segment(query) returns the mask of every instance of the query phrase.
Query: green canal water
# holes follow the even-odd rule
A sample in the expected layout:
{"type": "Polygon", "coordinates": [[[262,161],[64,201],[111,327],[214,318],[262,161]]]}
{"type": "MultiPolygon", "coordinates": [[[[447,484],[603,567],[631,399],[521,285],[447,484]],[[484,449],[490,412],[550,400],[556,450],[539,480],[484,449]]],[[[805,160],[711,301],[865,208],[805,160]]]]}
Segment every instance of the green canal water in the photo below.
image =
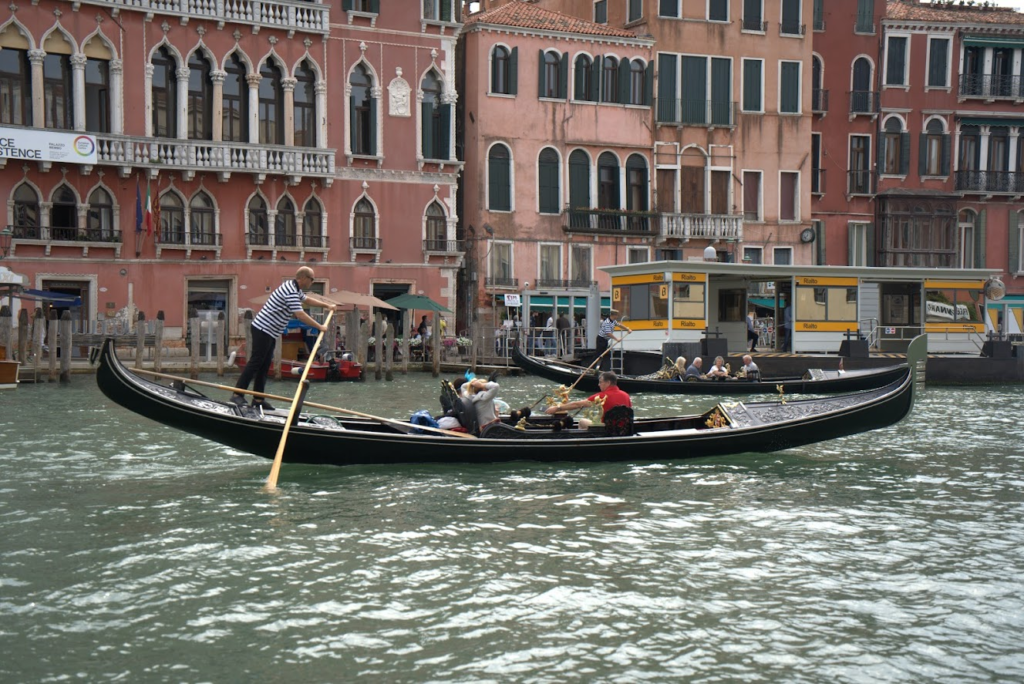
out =
{"type": "MultiPolygon", "coordinates": [[[[1024,463],[1023,388],[929,389],[910,418],[890,429],[775,454],[651,463],[638,451],[619,463],[593,465],[516,463],[497,466],[318,467],[284,465],[277,495],[261,492],[269,462],[163,427],[109,403],[88,376],[74,376],[70,386],[28,385],[0,395],[0,644],[0,682],[949,682],[1024,682],[1024,463]]],[[[387,383],[315,385],[309,399],[401,419],[437,404],[437,379],[418,373],[387,383]]],[[[662,415],[708,408],[713,399],[636,396],[639,415],[662,415]]],[[[513,407],[534,402],[551,384],[526,377],[502,380],[502,395],[513,407]]],[[[295,385],[271,384],[281,394],[295,385]]]]}

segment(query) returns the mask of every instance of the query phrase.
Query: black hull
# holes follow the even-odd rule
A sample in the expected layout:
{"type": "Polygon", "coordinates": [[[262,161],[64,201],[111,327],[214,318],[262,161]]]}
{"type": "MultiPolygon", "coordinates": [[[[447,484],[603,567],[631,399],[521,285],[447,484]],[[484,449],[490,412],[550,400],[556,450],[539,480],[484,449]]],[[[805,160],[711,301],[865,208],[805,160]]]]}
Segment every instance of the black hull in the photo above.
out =
{"type": "MultiPolygon", "coordinates": [[[[513,439],[467,439],[436,434],[406,434],[399,429],[359,419],[337,421],[331,427],[303,420],[290,429],[284,460],[293,463],[344,465],[366,464],[465,463],[490,463],[526,460],[546,462],[659,461],[749,453],[766,453],[815,443],[894,425],[911,411],[914,395],[913,374],[907,369],[899,381],[884,388],[858,394],[799,401],[720,405],[733,423],[729,428],[706,429],[702,415],[637,420],[635,436],[609,437],[598,431],[566,431],[530,430],[513,439]]],[[[157,422],[265,458],[274,458],[284,425],[283,416],[263,416],[252,410],[163,386],[130,373],[115,356],[112,339],[104,341],[96,382],[111,401],[157,422]]]]}
{"type": "MultiPolygon", "coordinates": [[[[619,387],[628,393],[649,393],[703,395],[744,395],[777,393],[777,386],[781,385],[785,394],[822,394],[855,392],[879,388],[896,381],[905,374],[906,366],[901,365],[872,370],[851,371],[840,374],[835,371],[827,371],[823,379],[783,378],[765,378],[758,383],[740,380],[694,380],[683,382],[671,380],[652,380],[620,375],[618,382],[619,387]]],[[[528,372],[567,386],[573,385],[582,392],[598,392],[598,373],[594,370],[584,373],[582,368],[559,362],[525,355],[516,347],[513,351],[513,360],[519,367],[528,372]]]]}

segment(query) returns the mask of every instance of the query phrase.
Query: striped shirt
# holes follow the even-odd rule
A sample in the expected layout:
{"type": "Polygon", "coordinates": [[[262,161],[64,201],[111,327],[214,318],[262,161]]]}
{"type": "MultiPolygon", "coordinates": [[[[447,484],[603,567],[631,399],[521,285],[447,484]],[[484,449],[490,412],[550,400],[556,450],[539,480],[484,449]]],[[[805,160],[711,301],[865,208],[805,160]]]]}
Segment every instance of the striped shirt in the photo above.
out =
{"type": "Polygon", "coordinates": [[[609,338],[611,337],[616,325],[616,324],[611,318],[607,318],[602,321],[599,332],[599,337],[609,338]]]}
{"type": "Polygon", "coordinates": [[[301,302],[307,297],[300,289],[296,280],[288,280],[274,290],[267,301],[253,321],[253,326],[265,333],[274,337],[281,335],[295,312],[302,310],[301,302]]]}

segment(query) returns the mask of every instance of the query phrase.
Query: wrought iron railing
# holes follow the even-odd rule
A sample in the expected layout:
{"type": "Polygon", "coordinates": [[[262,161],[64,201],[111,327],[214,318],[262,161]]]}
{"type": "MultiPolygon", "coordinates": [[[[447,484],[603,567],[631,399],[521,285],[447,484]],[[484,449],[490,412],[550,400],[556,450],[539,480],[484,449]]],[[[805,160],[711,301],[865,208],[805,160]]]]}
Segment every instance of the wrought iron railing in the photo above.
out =
{"type": "Polygon", "coordinates": [[[736,121],[736,114],[738,105],[736,101],[668,99],[663,98],[655,100],[655,109],[658,123],[712,127],[721,126],[734,126],[736,121]]]}
{"type": "Polygon", "coordinates": [[[848,171],[848,180],[847,193],[853,195],[869,195],[875,193],[877,175],[874,170],[861,169],[848,171]]]}
{"type": "Polygon", "coordinates": [[[503,276],[489,276],[485,278],[485,288],[518,289],[519,285],[518,278],[503,276]]]}
{"type": "Polygon", "coordinates": [[[696,239],[727,240],[742,240],[743,234],[743,215],[689,214],[679,214],[661,213],[659,227],[659,236],[663,238],[678,238],[683,240],[696,239]]]}
{"type": "Polygon", "coordinates": [[[850,113],[855,115],[860,114],[868,114],[872,115],[877,114],[880,110],[879,91],[854,90],[849,92],[850,100],[850,113]]]}
{"type": "Polygon", "coordinates": [[[40,226],[24,225],[11,225],[7,227],[12,231],[12,239],[28,239],[39,240],[42,236],[42,231],[40,226]]]}
{"type": "Polygon", "coordinates": [[[246,236],[246,242],[247,246],[270,246],[270,234],[266,232],[249,232],[246,236]]]}
{"type": "Polygon", "coordinates": [[[803,36],[806,32],[806,24],[794,22],[782,22],[780,25],[780,35],[803,36]]]}
{"type": "Polygon", "coordinates": [[[761,17],[754,17],[750,18],[744,17],[742,21],[742,30],[760,32],[766,32],[768,27],[768,21],[763,21],[761,17]]]}
{"type": "Polygon", "coordinates": [[[987,171],[968,171],[957,171],[955,175],[955,187],[956,191],[1024,194],[1024,172],[987,171]]]}
{"type": "Polygon", "coordinates": [[[51,226],[49,229],[51,240],[56,241],[91,242],[121,243],[121,231],[112,229],[92,228],[62,227],[51,226]]]}
{"type": "Polygon", "coordinates": [[[564,230],[575,232],[586,232],[602,234],[623,234],[650,235],[655,232],[654,224],[657,217],[656,212],[643,212],[606,209],[595,209],[571,208],[567,206],[563,215],[565,219],[564,230]]]}
{"type": "Polygon", "coordinates": [[[435,239],[428,239],[423,241],[423,249],[425,252],[446,253],[459,253],[463,251],[462,242],[457,240],[435,239]]]}
{"type": "Polygon", "coordinates": [[[536,285],[537,288],[559,289],[569,289],[573,288],[578,289],[587,289],[592,285],[592,280],[580,278],[574,279],[544,278],[537,278],[536,285]]]}
{"type": "Polygon", "coordinates": [[[811,186],[812,194],[824,194],[826,186],[826,169],[816,168],[812,168],[811,173],[811,186]]]}
{"type": "Polygon", "coordinates": [[[1002,98],[1024,98],[1024,79],[1018,75],[970,74],[961,74],[959,78],[959,95],[965,97],[1002,98]]]}
{"type": "Polygon", "coordinates": [[[302,235],[302,243],[304,247],[311,248],[319,248],[324,249],[328,248],[328,236],[314,235],[302,235]]]}
{"type": "Polygon", "coordinates": [[[215,247],[221,245],[221,233],[201,232],[193,231],[190,235],[190,244],[194,246],[204,246],[215,247]]]}
{"type": "Polygon", "coordinates": [[[812,112],[817,113],[824,113],[828,111],[829,107],[829,89],[814,88],[812,91],[812,112]]]}
{"type": "Polygon", "coordinates": [[[373,237],[355,236],[350,238],[350,249],[355,250],[381,250],[381,238],[373,237]]]}
{"type": "Polygon", "coordinates": [[[294,233],[276,232],[275,235],[275,246],[282,247],[295,247],[298,245],[298,241],[297,237],[294,233]]]}

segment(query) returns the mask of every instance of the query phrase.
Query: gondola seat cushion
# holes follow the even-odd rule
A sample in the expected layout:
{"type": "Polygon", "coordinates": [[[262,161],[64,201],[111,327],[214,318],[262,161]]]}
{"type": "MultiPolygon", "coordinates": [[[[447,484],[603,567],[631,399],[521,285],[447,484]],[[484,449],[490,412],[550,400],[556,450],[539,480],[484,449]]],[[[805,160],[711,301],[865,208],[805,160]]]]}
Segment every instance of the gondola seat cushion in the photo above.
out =
{"type": "Polygon", "coordinates": [[[631,407],[623,406],[615,406],[604,413],[605,433],[610,436],[629,436],[634,434],[634,412],[631,407]]]}

